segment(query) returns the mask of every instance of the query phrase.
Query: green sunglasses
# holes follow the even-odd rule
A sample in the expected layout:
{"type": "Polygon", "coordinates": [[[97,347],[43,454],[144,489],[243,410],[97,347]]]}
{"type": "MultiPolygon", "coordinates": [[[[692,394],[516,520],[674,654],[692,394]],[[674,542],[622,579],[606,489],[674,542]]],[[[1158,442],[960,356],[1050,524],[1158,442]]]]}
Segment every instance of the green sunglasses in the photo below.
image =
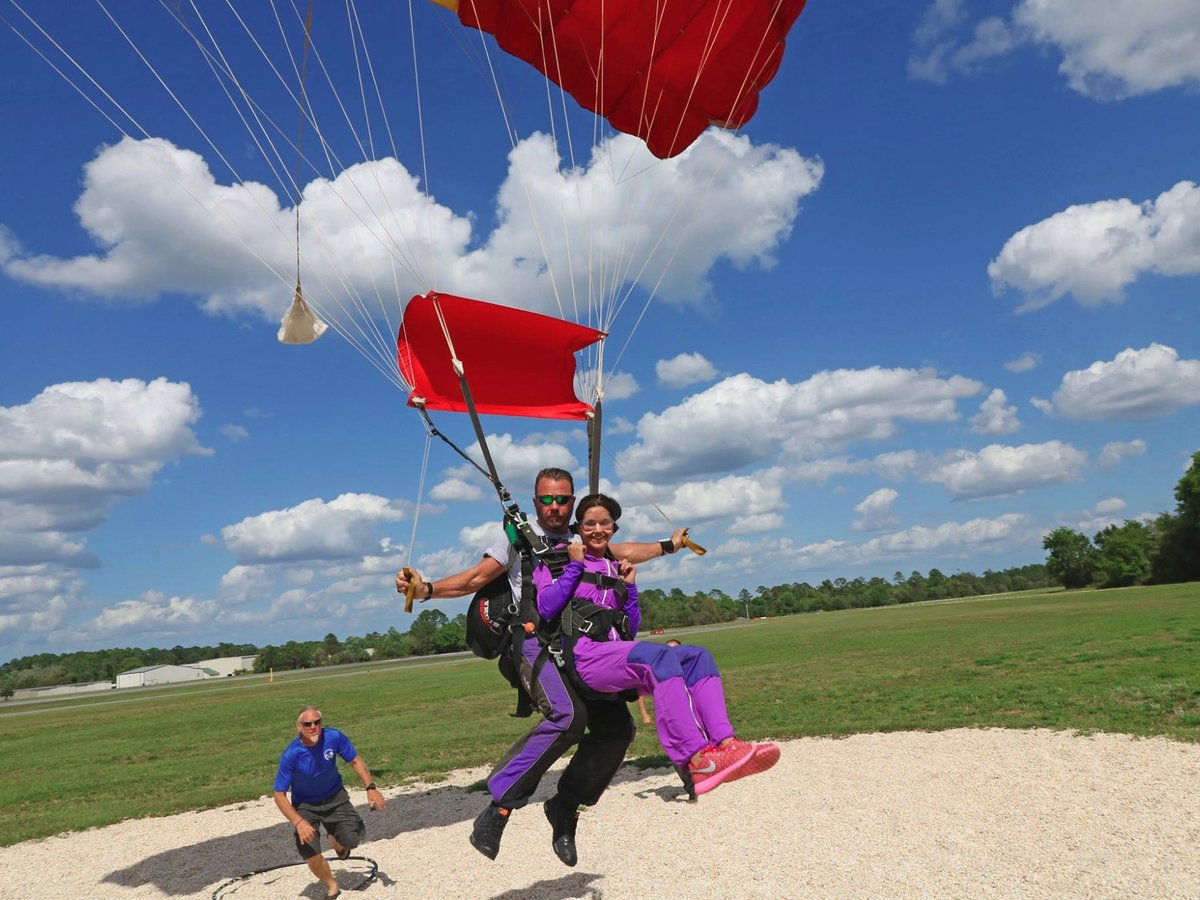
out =
{"type": "Polygon", "coordinates": [[[549,506],[553,504],[564,505],[570,504],[574,499],[574,495],[538,495],[534,499],[543,506],[549,506]]]}

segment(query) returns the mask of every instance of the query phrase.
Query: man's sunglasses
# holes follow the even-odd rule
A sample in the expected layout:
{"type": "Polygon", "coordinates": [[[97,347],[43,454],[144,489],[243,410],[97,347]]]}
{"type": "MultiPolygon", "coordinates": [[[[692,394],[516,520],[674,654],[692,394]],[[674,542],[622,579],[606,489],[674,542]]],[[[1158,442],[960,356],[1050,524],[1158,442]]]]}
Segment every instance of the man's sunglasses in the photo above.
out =
{"type": "Polygon", "coordinates": [[[538,495],[534,499],[543,506],[549,506],[553,504],[564,505],[570,504],[574,499],[574,495],[538,495]]]}
{"type": "Polygon", "coordinates": [[[322,725],[322,719],[318,718],[318,719],[311,721],[299,721],[300,726],[307,728],[316,727],[322,725]]]}

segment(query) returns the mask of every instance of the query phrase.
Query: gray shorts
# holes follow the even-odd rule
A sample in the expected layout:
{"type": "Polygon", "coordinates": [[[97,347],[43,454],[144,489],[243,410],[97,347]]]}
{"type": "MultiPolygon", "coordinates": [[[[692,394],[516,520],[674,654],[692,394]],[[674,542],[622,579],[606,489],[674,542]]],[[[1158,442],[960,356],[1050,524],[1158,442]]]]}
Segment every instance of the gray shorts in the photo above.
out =
{"type": "Polygon", "coordinates": [[[344,788],[330,798],[316,803],[302,803],[294,805],[297,813],[314,827],[315,833],[313,841],[303,845],[294,831],[293,835],[298,852],[306,860],[321,852],[320,825],[345,849],[357,848],[365,836],[365,824],[351,803],[347,792],[344,788]]]}

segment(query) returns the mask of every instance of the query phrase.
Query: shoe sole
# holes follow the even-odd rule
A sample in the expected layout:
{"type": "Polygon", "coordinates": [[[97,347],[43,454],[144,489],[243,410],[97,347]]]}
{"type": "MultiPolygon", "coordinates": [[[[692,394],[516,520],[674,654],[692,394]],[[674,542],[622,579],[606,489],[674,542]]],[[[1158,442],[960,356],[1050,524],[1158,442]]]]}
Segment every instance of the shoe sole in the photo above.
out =
{"type": "Polygon", "coordinates": [[[753,758],[753,752],[747,754],[732,765],[718,771],[700,781],[696,781],[693,773],[693,779],[695,786],[695,794],[700,795],[704,794],[724,783],[735,780],[749,773],[743,771],[753,758]]]}
{"type": "Polygon", "coordinates": [[[499,848],[496,848],[495,852],[489,852],[489,849],[485,849],[477,840],[474,834],[470,834],[469,839],[472,846],[479,852],[490,860],[495,860],[498,855],[499,848]]]}
{"type": "Polygon", "coordinates": [[[774,744],[756,744],[752,755],[746,766],[742,777],[755,774],[759,774],[772,768],[780,759],[780,748],[774,744]]]}

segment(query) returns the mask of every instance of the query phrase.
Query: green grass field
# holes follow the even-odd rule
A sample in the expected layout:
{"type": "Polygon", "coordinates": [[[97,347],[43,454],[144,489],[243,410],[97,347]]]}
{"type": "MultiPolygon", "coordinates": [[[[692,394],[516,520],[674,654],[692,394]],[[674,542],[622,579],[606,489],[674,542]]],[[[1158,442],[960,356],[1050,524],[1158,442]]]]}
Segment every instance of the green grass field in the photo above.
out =
{"type": "MultiPolygon", "coordinates": [[[[698,633],[686,639],[712,648],[724,675],[732,721],[745,738],[783,738],[903,730],[939,730],[964,726],[1071,729],[1200,740],[1200,584],[1078,593],[1030,593],[898,607],[805,615],[698,633]]],[[[304,702],[320,705],[329,723],[348,732],[383,786],[493,762],[532,721],[509,718],[515,696],[488,661],[460,657],[453,660],[290,673],[172,688],[0,708],[0,738],[10,761],[0,789],[0,845],[118,821],[234,803],[269,794],[279,753],[293,735],[294,712],[304,702]]],[[[651,727],[641,727],[630,755],[665,764],[651,727]]]]}

